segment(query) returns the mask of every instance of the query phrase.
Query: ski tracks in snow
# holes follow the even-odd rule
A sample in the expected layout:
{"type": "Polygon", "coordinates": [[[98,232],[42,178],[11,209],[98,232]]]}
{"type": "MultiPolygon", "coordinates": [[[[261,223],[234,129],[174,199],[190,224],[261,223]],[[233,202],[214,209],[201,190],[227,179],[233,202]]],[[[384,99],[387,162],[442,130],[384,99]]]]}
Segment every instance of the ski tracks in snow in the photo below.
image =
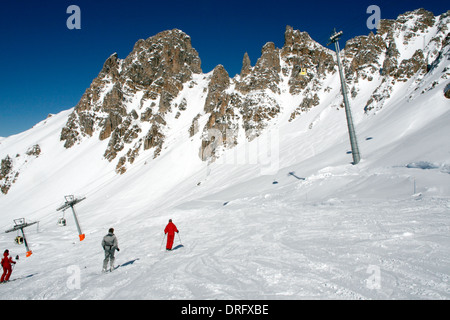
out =
{"type": "MultiPolygon", "coordinates": [[[[144,225],[136,231],[143,235],[147,229],[146,241],[133,235],[119,234],[122,251],[116,255],[116,264],[133,263],[106,274],[101,274],[102,250],[92,250],[86,255],[85,246],[99,245],[95,239],[87,238],[82,244],[46,243],[47,253],[71,250],[70,260],[61,252],[41,265],[52,272],[41,272],[32,278],[9,283],[13,293],[6,298],[18,299],[270,299],[450,299],[448,266],[450,262],[450,209],[446,201],[431,198],[376,201],[364,199],[355,200],[296,202],[288,192],[243,199],[233,199],[225,206],[226,199],[211,203],[206,210],[192,207],[171,209],[167,214],[175,218],[184,246],[170,252],[160,250],[162,232],[153,225],[144,225]],[[80,268],[80,289],[70,289],[68,268],[74,264],[80,268]]],[[[181,244],[176,235],[174,246],[181,244]]],[[[24,272],[31,273],[24,264],[24,272]]]]}

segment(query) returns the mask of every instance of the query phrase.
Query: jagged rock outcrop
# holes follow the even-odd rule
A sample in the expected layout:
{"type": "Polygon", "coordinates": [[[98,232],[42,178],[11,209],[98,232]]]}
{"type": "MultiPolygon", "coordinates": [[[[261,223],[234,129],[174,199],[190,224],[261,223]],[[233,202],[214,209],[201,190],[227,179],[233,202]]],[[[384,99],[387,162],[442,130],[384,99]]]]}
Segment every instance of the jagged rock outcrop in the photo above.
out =
{"type": "Polygon", "coordinates": [[[244,55],[240,76],[243,77],[247,76],[251,71],[251,62],[247,52],[244,55]]]}
{"type": "Polygon", "coordinates": [[[215,152],[218,146],[222,145],[226,147],[234,143],[234,133],[231,129],[235,114],[231,101],[232,96],[226,92],[230,85],[231,80],[230,79],[228,73],[222,65],[218,65],[213,71],[208,87],[208,93],[205,102],[204,109],[205,113],[209,114],[209,118],[206,125],[203,130],[203,135],[202,144],[200,150],[200,157],[204,160],[215,156],[215,152]]]}
{"type": "MultiPolygon", "coordinates": [[[[163,128],[165,124],[164,118],[167,113],[171,111],[171,103],[182,89],[184,84],[190,80],[193,74],[201,73],[201,62],[197,52],[192,46],[190,37],[181,31],[175,29],[162,32],[157,35],[146,40],[139,40],[128,57],[121,61],[115,53],[108,58],[98,76],[87,90],[69,118],[61,133],[61,138],[66,148],[70,148],[87,137],[97,134],[100,140],[109,140],[104,156],[109,161],[113,161],[122,150],[129,147],[126,158],[128,162],[133,162],[142,145],[144,150],[155,148],[155,157],[160,153],[164,139],[163,128]],[[138,120],[142,122],[148,122],[152,125],[147,132],[143,132],[138,120]]],[[[125,162],[120,158],[118,172],[124,172],[122,168],[125,162]]]]}
{"type": "Polygon", "coordinates": [[[285,77],[289,77],[289,93],[292,95],[300,95],[304,98],[290,116],[290,121],[294,120],[300,114],[308,111],[311,107],[316,106],[321,102],[317,94],[321,87],[320,84],[327,76],[336,72],[336,64],[333,52],[314,41],[307,32],[302,32],[298,30],[294,30],[291,26],[287,26],[285,33],[285,43],[281,51],[281,57],[284,64],[282,72],[285,77]]]}
{"type": "Polygon", "coordinates": [[[371,34],[367,37],[363,36],[348,41],[345,48],[346,76],[350,87],[359,81],[366,79],[370,81],[376,78],[381,78],[380,84],[369,98],[365,106],[365,111],[380,110],[383,106],[386,100],[390,98],[394,85],[400,82],[406,82],[414,77],[418,81],[429,72],[436,60],[440,59],[447,45],[446,40],[448,36],[449,12],[442,14],[437,21],[432,12],[422,9],[400,15],[396,20],[381,20],[377,34],[371,34]],[[425,34],[433,32],[433,28],[436,29],[431,40],[427,42],[425,34]]]}
{"type": "Polygon", "coordinates": [[[30,156],[39,157],[42,151],[40,146],[39,144],[35,144],[26,151],[26,155],[30,156]]]}
{"type": "Polygon", "coordinates": [[[444,89],[444,96],[448,99],[450,99],[450,82],[449,85],[448,83],[444,89]]]}
{"type": "Polygon", "coordinates": [[[12,159],[8,156],[5,156],[7,157],[1,160],[0,171],[0,180],[1,184],[0,186],[0,190],[3,194],[7,194],[13,182],[13,177],[10,175],[12,171],[13,165],[12,159]]]}
{"type": "Polygon", "coordinates": [[[13,160],[8,154],[0,163],[0,193],[7,194],[12,186],[17,180],[20,174],[21,170],[35,159],[41,155],[42,150],[39,144],[35,144],[26,150],[25,155],[18,154],[17,153],[13,160]]]}
{"type": "Polygon", "coordinates": [[[316,78],[322,78],[328,73],[334,73],[336,64],[333,53],[330,50],[323,47],[312,39],[307,32],[302,32],[295,30],[291,27],[287,26],[285,34],[285,43],[281,51],[281,56],[285,64],[283,71],[285,76],[290,76],[289,80],[290,94],[297,94],[306,88],[308,84],[316,78]]]}
{"type": "MultiPolygon", "coordinates": [[[[104,156],[107,161],[117,161],[116,171],[121,174],[145,151],[152,150],[154,159],[164,150],[168,132],[175,121],[184,121],[184,133],[192,139],[199,133],[199,157],[205,161],[220,156],[220,150],[234,147],[241,136],[250,141],[261,134],[265,129],[287,106],[282,106],[283,97],[289,96],[295,105],[289,106],[291,114],[288,120],[292,121],[322,103],[321,99],[331,93],[333,88],[323,86],[326,80],[336,75],[337,69],[335,52],[314,41],[308,34],[287,26],[284,36],[285,41],[281,50],[270,41],[263,46],[260,57],[253,66],[247,53],[243,56],[241,73],[232,79],[223,66],[219,64],[210,74],[202,75],[200,59],[188,35],[177,29],[162,32],[153,37],[137,42],[129,56],[122,60],[115,53],[108,58],[98,76],[87,90],[73,111],[61,133],[61,139],[67,149],[93,136],[108,141],[104,156]],[[183,116],[193,103],[196,109],[187,120],[183,116]],[[186,98],[195,94],[200,100],[193,102],[186,98]]],[[[366,104],[360,107],[368,113],[372,110],[379,110],[390,97],[396,84],[405,83],[413,79],[418,82],[441,61],[448,59],[450,38],[448,31],[450,11],[437,18],[430,12],[421,9],[398,16],[397,20],[382,20],[376,33],[350,39],[341,53],[351,100],[360,98],[361,88],[372,82],[374,89],[369,96],[364,90],[366,104]]],[[[332,106],[342,107],[342,98],[337,94],[332,106]]],[[[442,81],[448,79],[448,72],[443,72],[442,81]]],[[[448,98],[448,90],[443,94],[448,98]]]]}
{"type": "MultiPolygon", "coordinates": [[[[272,42],[268,42],[262,49],[261,57],[258,60],[254,67],[250,69],[247,63],[242,80],[236,83],[236,89],[243,94],[246,94],[252,91],[269,89],[275,93],[279,93],[280,72],[281,68],[279,51],[272,42]]],[[[245,62],[245,56],[244,58],[244,64],[245,62]]]]}
{"type": "MultiPolygon", "coordinates": [[[[271,41],[262,46],[260,57],[253,66],[248,53],[243,54],[241,73],[231,78],[224,66],[219,65],[207,74],[202,74],[201,61],[188,35],[177,29],[165,31],[145,40],[139,40],[125,59],[120,59],[116,53],[109,57],[70,115],[60,133],[60,139],[65,148],[72,148],[88,139],[95,139],[105,142],[100,144],[105,161],[113,162],[116,174],[123,174],[142,156],[146,165],[174,146],[189,140],[202,161],[215,161],[227,149],[252,140],[263,134],[266,129],[276,127],[283,121],[293,122],[318,107],[343,110],[341,86],[336,63],[336,53],[313,40],[308,33],[287,26],[284,35],[284,46],[278,49],[271,41]]],[[[343,63],[351,107],[355,112],[374,114],[385,107],[387,101],[393,97],[409,101],[439,87],[439,96],[450,100],[450,10],[437,17],[423,8],[400,15],[396,20],[381,20],[376,32],[348,40],[340,54],[343,63]]],[[[2,154],[0,166],[0,194],[7,194],[24,170],[44,152],[37,143],[13,156],[2,154]]],[[[320,114],[313,117],[308,128],[312,131],[321,120],[320,114]]]]}

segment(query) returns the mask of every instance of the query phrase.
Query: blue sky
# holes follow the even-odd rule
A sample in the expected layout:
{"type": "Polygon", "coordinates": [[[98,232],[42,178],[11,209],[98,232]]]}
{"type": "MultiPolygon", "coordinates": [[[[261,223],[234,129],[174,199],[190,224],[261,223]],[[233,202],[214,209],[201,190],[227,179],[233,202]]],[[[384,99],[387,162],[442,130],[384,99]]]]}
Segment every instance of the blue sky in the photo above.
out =
{"type": "Polygon", "coordinates": [[[369,5],[379,5],[382,19],[395,19],[399,14],[422,7],[438,15],[450,9],[443,0],[414,1],[381,1],[377,0],[343,1],[313,1],[271,0],[247,1],[189,0],[158,1],[150,0],[39,0],[20,0],[8,1],[2,0],[0,6],[0,136],[9,136],[26,130],[47,117],[48,113],[57,113],[75,106],[86,89],[98,74],[107,58],[116,51],[120,58],[125,58],[131,51],[137,40],[148,38],[164,30],[179,28],[191,36],[193,46],[200,54],[203,72],[208,72],[221,63],[232,76],[239,73],[244,53],[248,52],[253,66],[260,55],[262,46],[271,40],[280,49],[284,43],[284,32],[287,25],[309,33],[313,39],[325,46],[333,27],[344,31],[341,48],[346,40],[355,36],[370,34],[366,22],[370,15],[365,12],[369,5]],[[65,12],[70,5],[77,5],[81,10],[81,30],[69,30],[65,24],[70,15],[65,12]]]}

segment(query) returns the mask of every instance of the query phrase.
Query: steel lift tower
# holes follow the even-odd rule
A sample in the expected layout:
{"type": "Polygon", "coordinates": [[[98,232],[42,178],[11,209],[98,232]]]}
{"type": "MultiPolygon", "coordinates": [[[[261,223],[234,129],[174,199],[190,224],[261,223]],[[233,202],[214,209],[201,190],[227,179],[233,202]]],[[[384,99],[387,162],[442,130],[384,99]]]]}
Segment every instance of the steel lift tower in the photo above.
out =
{"type": "Polygon", "coordinates": [[[29,248],[25,235],[24,228],[28,227],[37,223],[39,223],[37,221],[35,222],[27,223],[24,218],[19,218],[21,219],[15,219],[14,221],[15,225],[13,228],[6,231],[4,232],[7,233],[8,233],[20,230],[22,233],[24,243],[27,251],[26,256],[27,257],[31,256],[32,255],[32,251],[29,248]]]}
{"type": "Polygon", "coordinates": [[[342,92],[344,98],[344,102],[346,114],[348,128],[351,146],[353,159],[353,165],[359,164],[360,160],[360,154],[353,122],[352,117],[350,106],[348,99],[347,94],[345,79],[340,58],[340,50],[338,41],[343,32],[341,31],[337,33],[334,29],[334,34],[330,37],[330,41],[327,45],[334,43],[336,51],[338,67],[340,76],[342,92]]]}
{"type": "Polygon", "coordinates": [[[79,238],[82,242],[85,238],[85,234],[82,233],[77,216],[75,211],[74,206],[80,202],[86,199],[85,197],[81,199],[75,199],[73,195],[68,195],[70,196],[65,196],[65,200],[66,200],[65,204],[58,208],[57,211],[65,210],[69,208],[71,208],[77,228],[79,234],[79,238]]]}

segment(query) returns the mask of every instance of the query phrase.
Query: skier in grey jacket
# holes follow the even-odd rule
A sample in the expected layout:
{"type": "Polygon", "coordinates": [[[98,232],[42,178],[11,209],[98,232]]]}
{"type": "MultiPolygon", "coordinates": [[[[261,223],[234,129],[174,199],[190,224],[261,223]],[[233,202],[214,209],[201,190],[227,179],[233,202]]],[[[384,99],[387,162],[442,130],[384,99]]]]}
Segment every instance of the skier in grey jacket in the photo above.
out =
{"type": "Polygon", "coordinates": [[[107,271],[108,260],[110,263],[110,270],[111,272],[114,268],[114,262],[115,258],[114,253],[115,255],[115,250],[120,251],[118,247],[118,242],[117,238],[114,234],[114,229],[110,228],[107,235],[103,238],[102,242],[102,246],[105,252],[105,258],[103,262],[103,272],[107,271]]]}

